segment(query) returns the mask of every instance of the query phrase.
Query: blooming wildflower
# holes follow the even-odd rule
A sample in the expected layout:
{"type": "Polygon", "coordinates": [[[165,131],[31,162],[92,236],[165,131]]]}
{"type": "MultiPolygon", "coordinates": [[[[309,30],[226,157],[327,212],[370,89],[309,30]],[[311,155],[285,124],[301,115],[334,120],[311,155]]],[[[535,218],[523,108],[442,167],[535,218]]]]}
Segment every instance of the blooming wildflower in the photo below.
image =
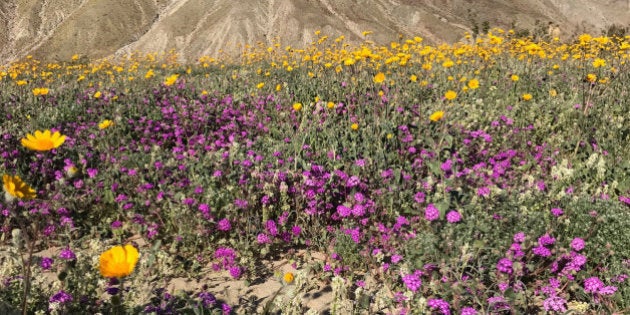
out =
{"type": "Polygon", "coordinates": [[[50,297],[49,302],[52,303],[64,304],[73,300],[72,296],[68,293],[62,290],[61,290],[56,293],[50,297]]]}
{"type": "Polygon", "coordinates": [[[429,116],[430,121],[436,122],[442,119],[444,115],[444,112],[442,111],[437,111],[433,113],[429,116]]]}
{"type": "Polygon", "coordinates": [[[478,314],[477,310],[471,307],[465,307],[461,309],[461,315],[476,315],[478,314]]]}
{"type": "Polygon", "coordinates": [[[385,74],[382,72],[378,72],[373,78],[374,83],[380,83],[384,82],[385,78],[385,74]]]}
{"type": "Polygon", "coordinates": [[[585,80],[591,83],[594,83],[597,79],[597,75],[590,73],[588,74],[587,74],[585,79],[587,79],[585,80]]]}
{"type": "Polygon", "coordinates": [[[476,79],[472,79],[468,82],[467,86],[471,89],[475,89],[479,88],[479,81],[476,79]]]}
{"type": "Polygon", "coordinates": [[[217,223],[217,229],[221,231],[228,231],[231,229],[231,225],[229,219],[225,218],[224,218],[217,223]]]}
{"type": "Polygon", "coordinates": [[[525,238],[526,237],[524,232],[519,232],[515,234],[513,238],[514,242],[520,243],[524,242],[525,238]]]}
{"type": "Polygon", "coordinates": [[[551,256],[551,252],[550,250],[543,246],[536,246],[538,247],[534,247],[532,250],[534,254],[543,257],[547,257],[551,256]]]}
{"type": "Polygon", "coordinates": [[[573,239],[570,244],[571,248],[575,251],[579,251],[583,249],[585,247],[585,243],[583,239],[581,238],[577,238],[577,237],[573,239]]]}
{"type": "Polygon", "coordinates": [[[99,99],[102,95],[102,92],[98,91],[96,91],[93,95],[93,96],[95,99],[99,99]]]}
{"type": "Polygon", "coordinates": [[[35,190],[22,181],[19,176],[13,176],[5,174],[3,176],[3,188],[5,192],[5,196],[8,201],[15,199],[13,198],[24,199],[33,199],[36,195],[35,190]]]}
{"type": "Polygon", "coordinates": [[[137,263],[139,256],[139,251],[133,246],[128,244],[123,247],[119,245],[111,248],[100,255],[99,262],[99,269],[102,276],[109,278],[121,278],[130,275],[133,271],[137,263]]]}
{"type": "Polygon", "coordinates": [[[293,273],[289,272],[285,272],[283,276],[283,279],[285,283],[290,284],[294,281],[294,277],[293,273]]]}
{"type": "Polygon", "coordinates": [[[521,99],[525,101],[529,101],[533,98],[532,94],[528,93],[524,93],[521,98],[523,98],[521,99]]]}
{"type": "Polygon", "coordinates": [[[478,187],[477,190],[477,195],[484,197],[488,197],[490,194],[490,189],[488,187],[484,186],[482,187],[478,187]]]}
{"type": "Polygon", "coordinates": [[[76,256],[73,251],[68,248],[66,248],[62,250],[59,255],[60,258],[66,260],[75,260],[76,258],[76,256]]]}
{"type": "Polygon", "coordinates": [[[268,235],[264,233],[259,233],[257,236],[257,243],[260,244],[266,244],[270,243],[270,239],[268,235]]]}
{"type": "Polygon", "coordinates": [[[413,292],[416,292],[420,287],[422,283],[421,278],[420,280],[419,276],[415,273],[411,274],[403,275],[402,280],[406,287],[413,292]]]}
{"type": "Polygon", "coordinates": [[[513,264],[513,263],[510,259],[506,258],[501,258],[497,264],[496,266],[497,270],[503,273],[510,274],[512,274],[513,270],[512,268],[513,264]]]}
{"type": "Polygon", "coordinates": [[[31,150],[40,151],[48,151],[52,149],[56,149],[64,143],[66,139],[66,136],[61,134],[57,131],[53,133],[49,130],[39,131],[41,130],[36,130],[34,134],[27,134],[26,137],[21,139],[21,144],[25,147],[31,150]]]}
{"type": "Polygon", "coordinates": [[[457,97],[457,93],[455,91],[449,90],[444,94],[444,98],[449,101],[455,99],[457,97]]]}
{"type": "Polygon", "coordinates": [[[593,62],[592,64],[594,68],[597,68],[602,67],[606,65],[606,61],[605,60],[600,58],[596,58],[593,62]]]}
{"type": "Polygon", "coordinates": [[[439,310],[439,312],[443,315],[450,315],[450,307],[449,303],[441,299],[428,299],[427,304],[430,308],[439,310]]]}
{"type": "Polygon", "coordinates": [[[232,278],[239,279],[242,274],[242,270],[240,267],[236,266],[233,266],[228,269],[228,270],[232,278]]]}
{"type": "Polygon", "coordinates": [[[518,80],[520,79],[518,75],[514,74],[512,75],[511,76],[511,80],[514,82],[520,81],[518,80]]]}
{"type": "Polygon", "coordinates": [[[53,262],[53,259],[49,257],[42,257],[42,259],[40,263],[40,267],[45,270],[50,270],[52,266],[53,262]]]}
{"type": "Polygon", "coordinates": [[[591,277],[584,280],[584,288],[585,292],[590,293],[597,293],[600,289],[604,287],[604,285],[602,281],[597,277],[591,277]]]}
{"type": "Polygon", "coordinates": [[[354,132],[355,131],[359,129],[359,125],[357,123],[353,123],[352,125],[351,123],[351,128],[354,132]]]}
{"type": "Polygon", "coordinates": [[[34,96],[47,95],[49,93],[49,89],[47,88],[34,88],[32,91],[32,92],[34,96]]]}
{"type": "Polygon", "coordinates": [[[179,77],[179,75],[177,74],[173,74],[165,79],[164,84],[166,86],[170,86],[174,84],[177,80],[179,77]]]}
{"type": "Polygon", "coordinates": [[[546,311],[566,312],[566,300],[558,296],[552,296],[543,301],[543,306],[546,311]]]}
{"type": "Polygon", "coordinates": [[[299,236],[302,230],[300,226],[293,226],[292,229],[292,234],[295,236],[299,236]]]}
{"type": "Polygon", "coordinates": [[[429,221],[433,221],[438,219],[440,214],[438,209],[432,204],[429,204],[425,209],[425,219],[429,221]]]}
{"type": "Polygon", "coordinates": [[[538,238],[538,243],[542,246],[553,245],[555,242],[555,238],[554,238],[548,234],[546,234],[538,238]]]}
{"type": "Polygon", "coordinates": [[[454,210],[453,210],[449,212],[448,212],[446,216],[447,221],[450,223],[456,223],[460,221],[461,220],[461,216],[460,213],[454,210]]]}
{"type": "Polygon", "coordinates": [[[212,293],[203,291],[205,292],[199,292],[198,296],[201,301],[202,305],[206,308],[209,308],[215,305],[217,301],[215,296],[212,293]]]}
{"type": "Polygon", "coordinates": [[[108,128],[114,124],[114,122],[110,120],[106,119],[104,120],[98,124],[99,129],[103,130],[104,129],[108,128]]]}
{"type": "Polygon", "coordinates": [[[564,213],[562,209],[560,208],[552,208],[551,211],[552,214],[557,217],[563,215],[564,213]]]}
{"type": "Polygon", "coordinates": [[[302,108],[303,107],[301,103],[294,103],[292,106],[293,110],[296,111],[300,111],[302,108]]]}

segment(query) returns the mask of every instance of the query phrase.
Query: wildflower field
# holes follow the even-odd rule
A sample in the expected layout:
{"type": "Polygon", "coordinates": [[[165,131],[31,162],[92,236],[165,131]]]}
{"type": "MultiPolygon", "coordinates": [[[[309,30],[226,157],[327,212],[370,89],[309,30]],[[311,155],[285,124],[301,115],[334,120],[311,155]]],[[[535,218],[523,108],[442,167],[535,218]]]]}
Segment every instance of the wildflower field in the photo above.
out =
{"type": "Polygon", "coordinates": [[[375,45],[366,31],[364,44],[353,45],[317,32],[318,41],[307,47],[286,47],[280,44],[244,47],[241,56],[202,57],[193,63],[179,63],[176,54],[137,54],[116,59],[90,61],[80,56],[51,64],[29,58],[0,68],[0,163],[4,195],[0,203],[0,314],[50,314],[304,314],[595,314],[630,313],[630,176],[630,37],[612,38],[581,35],[570,42],[536,41],[497,29],[469,44],[430,46],[420,38],[398,39],[387,46],[375,45]],[[216,273],[247,286],[265,283],[274,290],[267,298],[229,298],[218,285],[203,281],[216,273]],[[315,291],[330,297],[320,310],[306,303],[315,291]],[[175,290],[171,285],[174,278],[194,279],[198,286],[175,290]]]}

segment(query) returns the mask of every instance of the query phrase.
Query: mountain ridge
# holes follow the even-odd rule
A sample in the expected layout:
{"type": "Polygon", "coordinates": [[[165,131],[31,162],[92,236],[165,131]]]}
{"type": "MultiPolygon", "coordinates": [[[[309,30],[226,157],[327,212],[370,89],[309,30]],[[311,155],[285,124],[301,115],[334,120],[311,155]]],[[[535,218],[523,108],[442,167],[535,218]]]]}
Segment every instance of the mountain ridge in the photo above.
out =
{"type": "Polygon", "coordinates": [[[558,24],[563,38],[568,39],[582,32],[598,33],[612,25],[630,26],[630,0],[609,0],[597,1],[575,0],[570,4],[561,0],[294,0],[269,0],[236,2],[224,0],[11,0],[0,3],[0,61],[4,63],[31,55],[42,60],[67,60],[75,53],[91,58],[100,58],[136,52],[164,52],[175,49],[183,60],[193,60],[203,55],[215,56],[221,53],[238,54],[244,45],[260,43],[270,45],[278,39],[285,45],[297,47],[307,45],[316,39],[314,32],[318,30],[332,38],[343,34],[349,42],[363,41],[362,31],[373,31],[370,39],[378,43],[385,43],[397,39],[400,34],[406,37],[420,36],[430,43],[452,43],[461,39],[465,31],[472,32],[485,26],[531,30],[544,28],[547,23],[558,24]]]}

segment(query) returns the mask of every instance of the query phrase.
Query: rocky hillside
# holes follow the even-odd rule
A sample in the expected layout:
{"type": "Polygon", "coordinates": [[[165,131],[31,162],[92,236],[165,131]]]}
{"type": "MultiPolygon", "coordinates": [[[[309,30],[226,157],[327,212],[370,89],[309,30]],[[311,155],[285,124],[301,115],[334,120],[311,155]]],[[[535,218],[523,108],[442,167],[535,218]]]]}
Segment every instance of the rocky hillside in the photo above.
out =
{"type": "Polygon", "coordinates": [[[76,53],[93,58],[98,58],[135,51],[158,52],[174,49],[180,52],[183,59],[193,59],[201,55],[217,55],[221,51],[234,54],[245,43],[259,43],[270,44],[280,38],[283,45],[299,46],[312,42],[316,29],[332,37],[344,34],[349,41],[362,40],[362,31],[373,31],[371,39],[377,42],[386,42],[396,39],[400,33],[406,36],[421,36],[431,43],[459,41],[465,31],[474,31],[496,26],[524,30],[545,29],[549,22],[558,23],[563,38],[568,39],[578,33],[586,31],[599,34],[603,29],[613,24],[630,25],[630,0],[624,0],[409,0],[121,0],[0,0],[0,63],[29,55],[48,60],[66,60],[76,53]]]}

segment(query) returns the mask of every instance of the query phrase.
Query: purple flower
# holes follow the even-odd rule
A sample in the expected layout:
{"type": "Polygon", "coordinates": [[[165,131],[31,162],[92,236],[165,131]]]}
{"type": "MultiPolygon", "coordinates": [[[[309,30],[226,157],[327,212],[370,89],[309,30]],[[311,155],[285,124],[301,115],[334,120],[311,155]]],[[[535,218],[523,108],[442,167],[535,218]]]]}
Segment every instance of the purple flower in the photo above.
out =
{"type": "Polygon", "coordinates": [[[443,315],[450,315],[450,307],[449,303],[441,299],[430,299],[427,301],[427,305],[433,309],[437,310],[443,315]]]}
{"type": "Polygon", "coordinates": [[[577,237],[572,240],[570,245],[571,247],[574,251],[578,251],[582,250],[585,246],[585,241],[581,238],[577,238],[577,237]]]}
{"type": "Polygon", "coordinates": [[[221,307],[222,309],[222,311],[224,315],[229,314],[230,314],[232,309],[228,304],[224,303],[223,303],[221,307]]]}
{"type": "Polygon", "coordinates": [[[414,196],[414,200],[418,203],[423,203],[425,200],[425,194],[422,192],[417,192],[414,196]]]}
{"type": "Polygon", "coordinates": [[[273,236],[277,236],[278,235],[278,231],[277,226],[274,220],[268,220],[265,225],[268,232],[270,234],[273,236]]]}
{"type": "Polygon", "coordinates": [[[224,218],[217,223],[217,229],[221,231],[228,231],[231,229],[231,225],[229,219],[225,218],[224,218]]]}
{"type": "Polygon", "coordinates": [[[420,280],[419,276],[415,273],[411,274],[403,275],[402,280],[406,287],[413,292],[416,292],[420,287],[422,283],[421,278],[420,280]]]}
{"type": "Polygon", "coordinates": [[[510,259],[506,258],[501,258],[498,262],[496,266],[497,270],[500,272],[508,274],[512,274],[513,270],[512,269],[513,262],[510,259]]]}
{"type": "Polygon", "coordinates": [[[481,187],[477,188],[477,195],[484,197],[488,197],[490,194],[490,190],[489,188],[484,186],[485,187],[481,187]]]}
{"type": "Polygon", "coordinates": [[[471,307],[465,307],[461,309],[461,315],[476,315],[478,314],[477,310],[471,307]]]}
{"type": "Polygon", "coordinates": [[[547,257],[551,256],[551,251],[547,248],[543,246],[536,246],[538,247],[534,247],[532,250],[535,255],[543,257],[547,257]]]}
{"type": "Polygon", "coordinates": [[[337,208],[337,213],[342,217],[346,217],[350,216],[351,213],[351,209],[348,207],[344,205],[339,205],[337,208]]]}
{"type": "Polygon", "coordinates": [[[211,293],[207,292],[201,292],[197,295],[200,299],[202,304],[205,308],[209,308],[215,305],[217,301],[215,296],[211,293]]]}
{"type": "Polygon", "coordinates": [[[258,244],[265,244],[270,243],[270,239],[267,234],[263,233],[259,233],[261,234],[258,234],[257,239],[258,244]]]}
{"type": "Polygon", "coordinates": [[[446,216],[447,221],[450,223],[456,223],[460,221],[461,219],[461,215],[455,210],[451,210],[453,211],[448,212],[446,216]]]}
{"type": "Polygon", "coordinates": [[[51,269],[53,263],[53,259],[49,257],[42,257],[42,259],[40,263],[41,268],[45,270],[50,270],[50,267],[51,269]]]}
{"type": "Polygon", "coordinates": [[[558,217],[564,214],[563,210],[560,208],[553,208],[552,207],[551,212],[555,217],[558,217]]]}
{"type": "Polygon", "coordinates": [[[514,242],[520,243],[524,242],[525,238],[526,237],[524,232],[519,232],[515,234],[513,238],[514,242]]]}
{"type": "Polygon", "coordinates": [[[229,268],[229,272],[232,277],[236,279],[240,278],[242,271],[240,267],[236,266],[233,266],[229,268]]]}
{"type": "Polygon", "coordinates": [[[590,293],[597,293],[600,289],[604,287],[604,285],[602,281],[597,277],[591,277],[584,280],[584,288],[585,292],[590,293]]]}
{"type": "Polygon", "coordinates": [[[565,308],[566,300],[558,296],[552,296],[543,301],[543,306],[546,311],[549,311],[566,312],[567,309],[565,308]]]}
{"type": "Polygon", "coordinates": [[[62,290],[59,291],[50,297],[49,302],[52,303],[56,303],[63,304],[72,301],[72,296],[66,292],[62,290]]]}
{"type": "Polygon", "coordinates": [[[76,256],[72,250],[71,250],[67,247],[60,252],[59,256],[61,259],[68,260],[72,260],[76,259],[76,256]]]}
{"type": "Polygon", "coordinates": [[[356,176],[351,176],[347,181],[346,185],[349,189],[350,188],[357,186],[360,182],[360,179],[356,176]]]}
{"type": "Polygon", "coordinates": [[[299,236],[301,232],[301,230],[302,230],[300,226],[293,226],[292,229],[292,234],[295,236],[299,236]]]}
{"type": "Polygon", "coordinates": [[[548,234],[546,234],[538,238],[538,241],[539,245],[543,246],[552,245],[555,243],[555,238],[554,238],[548,234]]]}
{"type": "Polygon", "coordinates": [[[438,219],[440,214],[438,209],[432,204],[429,204],[425,209],[425,219],[429,221],[433,221],[438,219]]]}
{"type": "Polygon", "coordinates": [[[599,289],[598,293],[604,295],[612,295],[617,291],[617,287],[613,286],[607,286],[600,289],[599,289]]]}

